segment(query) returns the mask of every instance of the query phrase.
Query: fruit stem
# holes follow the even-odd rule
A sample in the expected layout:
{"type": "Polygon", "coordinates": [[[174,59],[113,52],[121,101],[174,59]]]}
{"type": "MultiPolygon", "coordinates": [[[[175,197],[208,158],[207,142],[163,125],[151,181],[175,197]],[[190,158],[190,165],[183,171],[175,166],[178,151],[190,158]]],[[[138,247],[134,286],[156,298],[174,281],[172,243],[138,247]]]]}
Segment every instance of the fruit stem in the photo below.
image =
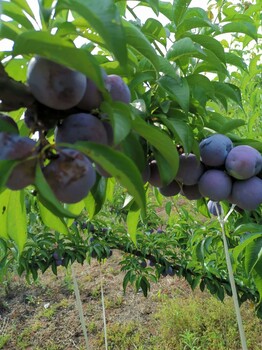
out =
{"type": "Polygon", "coordinates": [[[71,272],[73,281],[75,297],[76,297],[76,303],[78,311],[81,324],[81,327],[84,335],[86,347],[86,350],[89,350],[89,346],[88,339],[87,331],[84,318],[83,308],[80,296],[80,293],[77,281],[75,272],[72,264],[71,266],[71,272]]]}
{"type": "Polygon", "coordinates": [[[101,294],[102,310],[103,317],[104,331],[105,348],[107,350],[108,350],[107,332],[106,318],[105,307],[104,299],[103,284],[103,279],[101,265],[100,263],[100,272],[101,288],[101,294]]]}
{"type": "Polygon", "coordinates": [[[237,292],[233,271],[232,265],[230,257],[227,239],[225,231],[225,225],[229,216],[233,212],[235,205],[232,205],[231,209],[229,211],[225,217],[224,214],[222,206],[221,208],[221,214],[219,214],[219,209],[216,202],[215,202],[215,206],[218,218],[221,228],[223,242],[226,260],[229,277],[230,284],[231,286],[234,305],[236,315],[238,326],[241,341],[242,349],[244,350],[248,350],[246,340],[245,332],[243,327],[243,323],[240,311],[240,307],[239,305],[237,292]]]}

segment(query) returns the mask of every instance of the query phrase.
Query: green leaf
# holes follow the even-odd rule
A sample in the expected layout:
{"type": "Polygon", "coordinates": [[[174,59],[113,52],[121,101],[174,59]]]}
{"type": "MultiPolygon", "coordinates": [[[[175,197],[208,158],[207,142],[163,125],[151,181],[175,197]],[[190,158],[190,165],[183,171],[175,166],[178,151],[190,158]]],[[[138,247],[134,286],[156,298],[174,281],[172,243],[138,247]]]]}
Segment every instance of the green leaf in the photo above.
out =
{"type": "Polygon", "coordinates": [[[65,221],[63,218],[59,217],[53,213],[45,206],[40,202],[38,202],[38,205],[41,218],[46,226],[59,232],[66,235],[70,232],[69,231],[65,221]]]}
{"type": "Polygon", "coordinates": [[[236,86],[232,84],[226,83],[222,83],[214,81],[212,81],[211,84],[212,84],[214,89],[215,95],[219,98],[226,99],[224,100],[230,99],[234,101],[236,103],[243,109],[241,95],[240,89],[236,86]]]}
{"type": "Polygon", "coordinates": [[[206,106],[206,102],[214,95],[214,88],[209,79],[203,75],[199,74],[191,74],[193,75],[188,75],[186,78],[192,94],[195,99],[199,101],[202,106],[204,107],[206,106]]]}
{"type": "Polygon", "coordinates": [[[201,198],[196,201],[197,205],[197,210],[203,215],[208,218],[210,218],[210,214],[208,210],[206,200],[205,198],[201,198]]]}
{"type": "Polygon", "coordinates": [[[165,206],[165,210],[167,215],[170,216],[172,208],[172,202],[168,201],[170,202],[167,202],[165,206]]]}
{"type": "Polygon", "coordinates": [[[250,274],[258,262],[262,257],[262,236],[254,241],[250,242],[250,244],[246,247],[245,252],[244,263],[245,261],[245,268],[246,272],[250,275],[250,274]]]}
{"type": "Polygon", "coordinates": [[[73,44],[64,38],[42,31],[29,31],[21,34],[17,37],[14,46],[14,55],[35,54],[45,57],[58,63],[64,65],[81,72],[90,78],[98,87],[101,91],[105,92],[104,83],[101,75],[101,71],[95,59],[88,50],[75,48],[73,44]]]}
{"type": "Polygon", "coordinates": [[[184,16],[185,13],[192,0],[174,0],[173,5],[172,12],[170,10],[170,13],[172,13],[172,19],[177,26],[181,21],[184,16]]]}
{"type": "Polygon", "coordinates": [[[228,23],[223,26],[222,25],[221,31],[223,34],[226,33],[243,33],[248,35],[255,40],[257,40],[257,31],[256,27],[253,23],[242,21],[238,21],[236,22],[228,23]]]}
{"type": "Polygon", "coordinates": [[[8,39],[14,41],[16,40],[17,36],[21,33],[21,29],[16,26],[14,22],[3,22],[2,20],[0,27],[0,39],[8,39]]]}
{"type": "Polygon", "coordinates": [[[12,0],[12,3],[16,4],[18,6],[24,11],[28,13],[32,18],[35,18],[34,15],[33,11],[31,9],[26,0],[12,0]]]}
{"type": "Polygon", "coordinates": [[[159,42],[163,45],[165,46],[166,44],[166,31],[162,24],[157,20],[153,18],[148,18],[145,23],[142,27],[141,29],[142,31],[146,36],[150,42],[153,42],[155,40],[159,42]]]}
{"type": "Polygon", "coordinates": [[[79,142],[69,147],[76,149],[85,154],[101,166],[108,172],[118,180],[129,192],[133,196],[135,200],[141,208],[142,212],[146,211],[145,210],[145,196],[143,184],[142,179],[137,167],[130,159],[120,152],[114,150],[107,146],[90,142],[79,142]]]}
{"type": "Polygon", "coordinates": [[[242,58],[232,53],[228,52],[229,53],[225,53],[226,62],[231,65],[233,65],[247,72],[247,66],[246,64],[242,58]]]}
{"type": "Polygon", "coordinates": [[[108,48],[124,68],[127,64],[127,53],[125,33],[121,23],[121,18],[113,0],[73,0],[75,1],[67,0],[59,0],[57,6],[57,11],[60,11],[62,9],[66,9],[77,12],[81,16],[87,20],[88,22],[103,39],[106,44],[108,48]]]}
{"type": "Polygon", "coordinates": [[[14,1],[10,2],[2,1],[2,14],[3,14],[10,17],[11,18],[19,24],[23,26],[25,28],[29,30],[34,29],[33,25],[30,21],[24,14],[21,8],[14,3],[12,2],[14,1]]]}
{"type": "Polygon", "coordinates": [[[142,173],[145,168],[145,158],[146,158],[144,150],[141,144],[141,140],[140,140],[138,135],[137,135],[133,132],[131,132],[121,144],[120,147],[121,147],[121,151],[131,159],[135,163],[137,167],[140,171],[142,173]]]}
{"type": "Polygon", "coordinates": [[[257,239],[261,239],[262,233],[251,233],[247,235],[247,239],[246,237],[243,242],[233,249],[233,256],[236,261],[238,257],[248,246],[250,244],[257,239]]]}
{"type": "Polygon", "coordinates": [[[224,49],[220,42],[212,37],[207,35],[202,35],[199,34],[195,35],[190,35],[190,38],[195,42],[199,44],[207,49],[211,51],[219,58],[221,62],[225,63],[225,54],[224,49]]]}
{"type": "Polygon", "coordinates": [[[25,204],[25,200],[24,191],[11,191],[9,194],[9,198],[8,202],[6,218],[7,229],[7,233],[10,238],[13,239],[18,248],[19,252],[22,252],[25,243],[27,238],[27,221],[25,204]]]}
{"type": "Polygon", "coordinates": [[[166,184],[173,180],[177,172],[179,163],[179,158],[176,146],[170,138],[163,132],[158,128],[154,126],[149,125],[143,120],[138,116],[133,122],[133,129],[140,135],[148,141],[162,156],[166,160],[171,171],[169,175],[170,177],[165,180],[166,184]]]}
{"type": "Polygon", "coordinates": [[[167,127],[172,133],[175,137],[176,138],[176,142],[182,144],[182,145],[186,154],[192,152],[193,143],[194,137],[193,132],[190,126],[184,121],[182,121],[178,119],[172,118],[168,118],[165,116],[161,115],[160,118],[164,125],[168,126],[167,127]]]}
{"type": "Polygon", "coordinates": [[[101,106],[101,110],[106,113],[109,117],[111,121],[113,127],[114,133],[114,144],[118,144],[123,140],[124,140],[129,133],[131,129],[131,119],[130,110],[129,106],[123,103],[119,102],[115,102],[111,104],[107,103],[103,103],[101,106]]]}
{"type": "Polygon", "coordinates": [[[37,164],[36,169],[35,180],[35,184],[36,188],[39,193],[39,199],[42,204],[43,205],[54,214],[60,217],[65,217],[74,218],[78,216],[70,212],[58,201],[46,180],[42,172],[41,168],[39,164],[37,164]]]}
{"type": "Polygon", "coordinates": [[[0,175],[1,173],[0,180],[0,189],[4,187],[13,169],[18,163],[17,161],[11,160],[0,160],[0,175]]]}
{"type": "Polygon", "coordinates": [[[221,124],[220,133],[225,134],[242,126],[246,124],[245,120],[239,119],[231,119],[233,120],[228,120],[227,122],[222,125],[221,124]]]}
{"type": "Polygon", "coordinates": [[[149,5],[157,16],[159,15],[159,0],[145,0],[141,1],[141,4],[146,3],[149,5]]]}
{"type": "Polygon", "coordinates": [[[0,237],[7,239],[8,239],[7,220],[7,210],[9,203],[9,199],[11,192],[11,190],[7,189],[1,192],[0,193],[0,227],[1,225],[0,233],[0,237]]]}
{"type": "Polygon", "coordinates": [[[91,190],[88,195],[84,200],[85,205],[88,212],[89,218],[92,219],[101,209],[105,201],[106,197],[107,180],[103,177],[98,178],[96,182],[96,183],[91,190]]]}
{"type": "Polygon", "coordinates": [[[208,18],[191,17],[193,18],[186,19],[181,22],[177,28],[176,36],[179,38],[188,31],[195,28],[211,27],[215,27],[214,26],[210,21],[208,18]]]}
{"type": "Polygon", "coordinates": [[[137,224],[138,226],[139,218],[140,218],[141,210],[136,203],[135,201],[128,210],[127,219],[126,224],[127,222],[127,227],[128,233],[132,241],[136,244],[137,224]]]}
{"type": "Polygon", "coordinates": [[[187,37],[186,37],[175,42],[172,46],[168,51],[166,57],[170,60],[175,61],[182,57],[187,56],[193,56],[199,53],[205,55],[204,52],[199,45],[194,44],[193,40],[191,38],[187,37]]]}
{"type": "Polygon", "coordinates": [[[190,96],[190,92],[188,84],[186,79],[182,77],[178,79],[175,79],[171,77],[167,76],[162,76],[158,81],[159,85],[173,98],[177,101],[184,111],[187,113],[189,109],[190,96]]]}
{"type": "Polygon", "coordinates": [[[149,41],[143,33],[136,27],[131,23],[127,21],[123,20],[123,25],[125,30],[126,36],[126,40],[127,44],[131,46],[150,61],[154,67],[157,73],[158,71],[159,73],[159,60],[155,50],[154,50],[149,41]]]}

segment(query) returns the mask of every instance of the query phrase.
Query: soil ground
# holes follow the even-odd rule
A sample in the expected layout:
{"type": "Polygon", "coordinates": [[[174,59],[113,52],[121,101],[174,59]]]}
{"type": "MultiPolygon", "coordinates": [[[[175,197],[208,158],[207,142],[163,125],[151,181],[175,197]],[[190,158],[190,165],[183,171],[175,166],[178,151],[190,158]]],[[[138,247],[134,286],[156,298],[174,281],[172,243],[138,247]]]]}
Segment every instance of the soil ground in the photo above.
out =
{"type": "MultiPolygon", "coordinates": [[[[102,304],[101,299],[101,281],[103,286],[106,321],[109,339],[109,350],[163,350],[167,349],[162,343],[156,346],[136,346],[132,340],[129,345],[120,346],[122,337],[126,339],[141,336],[140,330],[143,329],[142,337],[148,345],[152,339],[159,339],[159,325],[154,317],[164,301],[179,297],[185,299],[191,296],[201,299],[211,297],[206,293],[202,293],[198,290],[193,293],[185,281],[174,277],[164,277],[156,284],[152,284],[149,295],[146,299],[142,293],[136,293],[133,288],[129,287],[124,295],[122,285],[124,272],[121,272],[119,264],[122,252],[114,251],[113,256],[101,265],[94,259],[90,265],[74,264],[73,270],[76,277],[82,303],[83,314],[88,336],[89,350],[105,350],[102,304]]],[[[40,277],[37,283],[29,284],[16,275],[10,277],[8,285],[0,287],[0,349],[13,350],[72,350],[76,349],[83,350],[87,349],[85,342],[76,301],[74,286],[71,269],[67,270],[63,267],[59,267],[57,277],[50,270],[40,277]]],[[[182,349],[199,349],[199,347],[184,347],[182,349]]],[[[136,339],[136,345],[141,341],[136,339]]],[[[258,343],[262,342],[262,336],[258,343]]]]}
{"type": "MultiPolygon", "coordinates": [[[[9,282],[7,293],[0,289],[0,335],[7,335],[8,341],[0,348],[13,350],[24,349],[46,349],[50,350],[57,349],[69,350],[85,348],[85,342],[78,312],[71,271],[59,266],[57,277],[50,270],[40,277],[37,283],[27,284],[24,278],[13,276],[9,282]]],[[[167,277],[160,280],[158,284],[152,284],[150,294],[146,299],[142,293],[136,293],[130,286],[124,295],[122,285],[124,273],[119,270],[120,252],[115,251],[112,257],[101,265],[94,259],[90,265],[73,264],[74,273],[76,277],[80,293],[90,346],[92,350],[104,349],[103,340],[103,320],[101,296],[101,282],[102,280],[105,305],[107,327],[116,322],[120,324],[133,322],[139,324],[149,325],[151,321],[151,316],[157,309],[160,302],[159,295],[171,296],[178,288],[182,294],[192,293],[184,281],[178,281],[173,277],[167,277]]],[[[155,328],[147,327],[153,335],[157,335],[155,328]]]]}

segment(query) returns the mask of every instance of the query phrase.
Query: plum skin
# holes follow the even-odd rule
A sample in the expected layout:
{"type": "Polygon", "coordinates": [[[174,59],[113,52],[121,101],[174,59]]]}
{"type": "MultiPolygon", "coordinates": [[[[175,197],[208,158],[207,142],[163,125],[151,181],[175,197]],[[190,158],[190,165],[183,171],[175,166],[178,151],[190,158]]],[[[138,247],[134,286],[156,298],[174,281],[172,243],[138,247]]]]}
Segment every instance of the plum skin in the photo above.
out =
{"type": "Polygon", "coordinates": [[[254,148],[250,146],[246,145],[240,145],[233,148],[229,153],[225,163],[226,171],[233,177],[240,180],[244,180],[252,177],[256,175],[261,171],[262,167],[262,157],[260,153],[254,148]]]}
{"type": "Polygon", "coordinates": [[[215,167],[224,165],[226,159],[229,153],[233,147],[233,144],[231,140],[226,136],[222,134],[214,134],[202,140],[199,145],[200,151],[200,157],[202,162],[206,165],[215,167]]]}
{"type": "Polygon", "coordinates": [[[232,185],[232,180],[230,176],[223,171],[221,170],[214,169],[210,169],[205,172],[200,178],[199,183],[198,181],[199,191],[203,197],[207,197],[212,200],[214,201],[218,201],[225,200],[228,198],[231,193],[232,185]]]}
{"type": "Polygon", "coordinates": [[[34,97],[43,104],[54,109],[61,110],[65,110],[76,106],[80,101],[85,93],[86,85],[86,76],[80,72],[75,71],[69,68],[39,56],[32,58],[29,63],[27,73],[27,82],[34,97]]]}
{"type": "Polygon", "coordinates": [[[240,208],[246,210],[255,210],[262,202],[262,179],[255,176],[245,180],[238,180],[233,183],[231,196],[230,197],[231,202],[235,204],[240,208]]]}
{"type": "Polygon", "coordinates": [[[179,166],[178,171],[176,175],[176,180],[181,183],[185,185],[195,185],[204,171],[204,165],[197,159],[196,155],[195,155],[191,153],[187,155],[187,154],[184,153],[179,156],[179,166]]]}
{"type": "Polygon", "coordinates": [[[96,117],[91,114],[83,113],[75,113],[77,114],[72,114],[63,120],[62,124],[58,126],[55,130],[55,139],[56,143],[60,143],[64,142],[69,143],[74,143],[78,141],[90,141],[99,143],[104,144],[108,144],[107,132],[102,122],[96,117]]]}
{"type": "Polygon", "coordinates": [[[119,101],[127,104],[131,102],[131,94],[129,89],[127,85],[121,77],[117,75],[113,74],[106,76],[105,83],[106,87],[113,101],[119,101]]]}
{"type": "Polygon", "coordinates": [[[164,196],[166,197],[175,196],[180,193],[181,188],[179,184],[176,180],[173,180],[171,183],[166,186],[162,187],[159,188],[159,192],[164,196]]]}
{"type": "Polygon", "coordinates": [[[69,149],[62,149],[57,158],[51,160],[49,164],[43,169],[43,173],[48,183],[58,200],[64,203],[76,203],[86,197],[88,193],[95,183],[96,179],[96,174],[92,164],[87,157],[86,157],[81,153],[75,150],[69,149]]]}
{"type": "Polygon", "coordinates": [[[219,202],[215,202],[211,200],[209,200],[207,204],[208,210],[212,215],[217,216],[222,214],[222,210],[221,206],[219,202]]]}
{"type": "Polygon", "coordinates": [[[149,164],[149,169],[150,175],[148,181],[152,186],[161,188],[162,186],[163,188],[163,184],[157,164],[156,160],[152,160],[149,164]]]}
{"type": "Polygon", "coordinates": [[[203,197],[201,193],[199,192],[199,188],[198,184],[194,184],[196,185],[183,185],[181,189],[181,195],[185,196],[187,199],[192,200],[197,200],[202,198],[203,197]]]}
{"type": "Polygon", "coordinates": [[[6,187],[10,188],[12,190],[21,190],[29,185],[33,184],[35,176],[35,170],[37,159],[36,157],[28,158],[33,155],[35,151],[36,141],[33,140],[27,137],[23,137],[16,134],[11,134],[2,132],[0,135],[0,160],[16,160],[20,161],[12,170],[10,175],[6,183],[6,187]]]}

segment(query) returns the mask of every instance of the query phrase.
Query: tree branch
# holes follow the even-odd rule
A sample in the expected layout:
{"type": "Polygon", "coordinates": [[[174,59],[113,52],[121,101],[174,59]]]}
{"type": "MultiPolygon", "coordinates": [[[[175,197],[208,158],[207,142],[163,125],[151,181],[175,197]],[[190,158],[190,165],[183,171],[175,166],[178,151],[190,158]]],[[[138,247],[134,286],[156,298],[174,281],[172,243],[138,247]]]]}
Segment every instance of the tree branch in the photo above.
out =
{"type": "Polygon", "coordinates": [[[15,110],[19,109],[23,107],[30,107],[34,103],[35,99],[26,85],[11,78],[5,71],[4,66],[0,62],[0,111],[4,111],[6,112],[15,110]]]}

